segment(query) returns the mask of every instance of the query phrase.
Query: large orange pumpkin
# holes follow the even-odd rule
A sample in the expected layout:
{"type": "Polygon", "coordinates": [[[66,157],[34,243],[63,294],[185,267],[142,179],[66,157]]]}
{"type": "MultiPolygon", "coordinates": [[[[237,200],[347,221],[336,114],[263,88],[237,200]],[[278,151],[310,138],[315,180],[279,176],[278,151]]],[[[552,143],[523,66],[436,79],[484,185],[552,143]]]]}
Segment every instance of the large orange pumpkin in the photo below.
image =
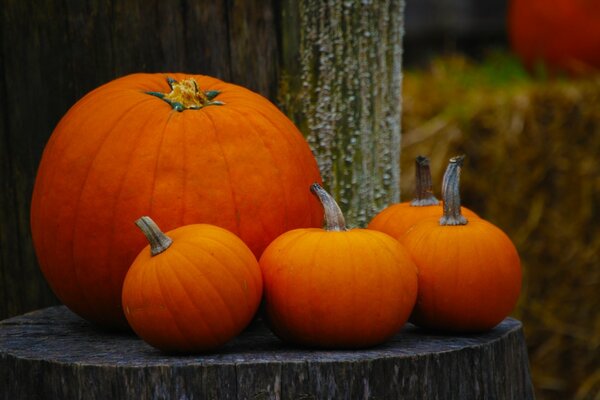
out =
{"type": "Polygon", "coordinates": [[[508,236],[494,225],[480,218],[465,219],[460,210],[459,179],[463,157],[456,157],[451,160],[444,178],[443,189],[444,212],[442,217],[429,218],[413,226],[400,240],[411,255],[418,268],[418,297],[410,322],[424,327],[455,332],[481,332],[493,328],[509,314],[517,302],[521,287],[521,273],[519,255],[508,236]]]}
{"type": "Polygon", "coordinates": [[[273,331],[283,340],[304,345],[325,348],[356,348],[372,346],[384,341],[397,332],[407,320],[414,306],[417,290],[416,267],[406,251],[397,240],[381,232],[364,229],[346,229],[343,215],[334,200],[323,188],[315,184],[310,188],[322,201],[325,212],[326,229],[298,229],[287,232],[276,239],[267,247],[259,262],[263,274],[264,300],[267,318],[273,331]]]}
{"type": "Polygon", "coordinates": [[[510,36],[513,48],[527,67],[531,69],[538,63],[544,64],[552,71],[565,71],[570,73],[577,74],[600,70],[600,5],[597,0],[511,0],[508,19],[510,36]]]}
{"type": "Polygon", "coordinates": [[[249,248],[233,233],[213,225],[197,224],[185,226],[163,233],[150,217],[142,217],[136,223],[147,237],[150,244],[141,251],[128,271],[123,285],[122,302],[128,322],[134,331],[143,339],[154,347],[167,352],[190,353],[204,352],[215,349],[239,334],[251,320],[257,309],[262,295],[262,280],[259,265],[249,248]]]}
{"type": "Polygon", "coordinates": [[[292,122],[266,99],[244,88],[209,77],[178,74],[134,74],[113,81],[89,93],[71,108],[56,127],[44,151],[34,188],[31,211],[31,222],[34,244],[42,271],[59,299],[79,315],[104,326],[127,326],[121,307],[121,289],[126,270],[145,243],[133,223],[141,215],[148,215],[166,230],[195,223],[208,223],[222,227],[240,236],[257,257],[274,238],[288,230],[301,227],[321,226],[322,216],[319,203],[302,189],[320,178],[317,164],[306,142],[292,122]]]}

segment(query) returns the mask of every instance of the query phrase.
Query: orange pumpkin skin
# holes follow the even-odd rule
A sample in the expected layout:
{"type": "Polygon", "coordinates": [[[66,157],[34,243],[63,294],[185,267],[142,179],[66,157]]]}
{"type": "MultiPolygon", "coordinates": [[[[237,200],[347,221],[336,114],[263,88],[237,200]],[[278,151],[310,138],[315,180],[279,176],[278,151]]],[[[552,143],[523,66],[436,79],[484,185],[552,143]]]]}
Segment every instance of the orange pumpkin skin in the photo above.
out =
{"type": "Polygon", "coordinates": [[[398,241],[383,233],[364,229],[333,231],[312,228],[292,230],[280,236],[267,247],[259,262],[263,276],[265,309],[267,318],[272,329],[282,340],[307,346],[323,348],[359,348],[372,346],[383,342],[398,332],[407,320],[415,303],[417,288],[416,267],[408,254],[398,241]]]}
{"type": "Polygon", "coordinates": [[[518,299],[522,280],[519,256],[512,242],[499,228],[480,218],[467,219],[461,213],[459,189],[460,174],[464,156],[459,156],[451,159],[443,179],[442,190],[443,202],[443,215],[421,221],[403,235],[400,240],[412,257],[418,267],[418,293],[417,300],[410,322],[428,328],[458,332],[481,332],[491,329],[503,320],[513,309],[518,299]]]}
{"type": "Polygon", "coordinates": [[[286,233],[275,240],[265,251],[260,260],[264,285],[264,295],[267,317],[274,332],[282,339],[290,342],[309,346],[329,348],[358,348],[372,346],[385,341],[398,332],[407,320],[415,302],[417,288],[416,267],[408,254],[396,240],[380,232],[357,229],[345,232],[329,232],[318,229],[298,229],[286,233]]]}
{"type": "MultiPolygon", "coordinates": [[[[403,235],[412,227],[416,224],[426,219],[433,217],[439,217],[443,211],[442,204],[425,206],[414,206],[409,202],[403,202],[389,206],[376,215],[367,226],[368,229],[376,230],[387,234],[398,239],[403,235]]],[[[467,218],[480,218],[476,213],[462,206],[461,211],[467,218]]]]}
{"type": "Polygon", "coordinates": [[[262,281],[260,269],[254,255],[240,239],[229,231],[212,225],[196,224],[178,228],[166,233],[172,240],[171,246],[163,252],[155,256],[151,256],[150,246],[146,246],[137,256],[127,274],[123,285],[122,302],[126,317],[132,329],[149,344],[163,351],[173,353],[194,353],[210,351],[222,345],[240,333],[252,319],[259,305],[262,293],[262,281]]]}
{"type": "MultiPolygon", "coordinates": [[[[319,202],[299,188],[320,180],[317,164],[306,142],[292,122],[264,98],[246,89],[206,76],[192,76],[202,89],[222,92],[215,98],[225,104],[178,112],[164,100],[146,92],[170,92],[166,74],[134,74],[113,81],[91,92],[73,106],[58,124],[47,145],[40,164],[32,198],[31,219],[33,242],[42,271],[53,290],[62,302],[82,317],[106,327],[127,327],[121,306],[121,290],[125,272],[145,242],[132,222],[141,215],[151,215],[165,230],[196,223],[206,223],[220,226],[240,236],[257,257],[276,236],[292,228],[321,226],[322,216],[319,202]]],[[[190,76],[181,74],[167,74],[179,81],[190,76]]]]}
{"type": "Polygon", "coordinates": [[[521,273],[519,256],[512,242],[501,230],[485,220],[477,218],[470,219],[467,225],[459,226],[439,226],[439,216],[420,222],[399,239],[411,255],[418,268],[418,297],[410,321],[420,326],[447,331],[466,332],[481,332],[491,329],[503,320],[515,306],[521,289],[521,273]]]}
{"type": "Polygon", "coordinates": [[[587,73],[600,70],[600,9],[597,0],[555,0],[550,2],[546,0],[512,0],[509,10],[508,19],[509,34],[513,48],[528,68],[532,69],[538,62],[542,62],[552,71],[562,71],[574,74],[587,73]]]}

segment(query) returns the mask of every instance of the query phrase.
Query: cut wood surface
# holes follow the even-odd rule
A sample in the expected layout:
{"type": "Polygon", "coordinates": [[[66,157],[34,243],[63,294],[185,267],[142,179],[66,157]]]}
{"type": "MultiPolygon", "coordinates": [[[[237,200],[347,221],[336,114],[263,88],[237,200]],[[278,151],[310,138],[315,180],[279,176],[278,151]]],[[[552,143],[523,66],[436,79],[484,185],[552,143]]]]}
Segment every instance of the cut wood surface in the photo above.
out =
{"type": "Polygon", "coordinates": [[[389,342],[371,349],[327,351],[297,348],[282,343],[258,320],[237,338],[218,351],[210,354],[191,356],[166,355],[152,348],[132,334],[100,332],[62,306],[44,309],[0,322],[0,399],[316,399],[533,399],[526,349],[520,321],[508,318],[487,334],[452,336],[424,331],[409,324],[389,342]]]}

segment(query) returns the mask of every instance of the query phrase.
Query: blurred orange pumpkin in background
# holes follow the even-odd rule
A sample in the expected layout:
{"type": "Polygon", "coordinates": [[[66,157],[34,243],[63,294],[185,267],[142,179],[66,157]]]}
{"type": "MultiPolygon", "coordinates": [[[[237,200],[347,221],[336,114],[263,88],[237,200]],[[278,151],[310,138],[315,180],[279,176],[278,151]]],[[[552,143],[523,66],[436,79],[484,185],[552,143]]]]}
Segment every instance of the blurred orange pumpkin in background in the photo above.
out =
{"type": "Polygon", "coordinates": [[[539,65],[543,65],[550,73],[565,72],[574,75],[579,75],[594,72],[600,70],[600,3],[596,0],[511,0],[508,17],[508,30],[513,49],[528,69],[533,69],[539,65]]]}

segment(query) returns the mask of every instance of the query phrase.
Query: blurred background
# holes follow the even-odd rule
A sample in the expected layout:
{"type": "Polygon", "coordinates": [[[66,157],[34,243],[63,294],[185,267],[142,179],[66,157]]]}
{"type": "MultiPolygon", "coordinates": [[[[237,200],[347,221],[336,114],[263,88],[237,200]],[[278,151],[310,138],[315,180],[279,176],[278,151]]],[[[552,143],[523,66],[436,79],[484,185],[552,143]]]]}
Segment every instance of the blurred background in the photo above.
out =
{"type": "Polygon", "coordinates": [[[600,73],[600,1],[591,0],[407,0],[403,90],[402,195],[405,201],[412,193],[414,158],[419,154],[431,156],[433,177],[439,188],[447,157],[460,152],[467,155],[463,172],[463,203],[506,231],[520,251],[525,278],[522,295],[514,316],[522,320],[528,347],[533,381],[538,399],[600,399],[600,73]]]}
{"type": "Polygon", "coordinates": [[[507,48],[508,44],[507,24],[508,0],[406,0],[405,13],[404,64],[408,67],[424,67],[434,58],[442,54],[460,53],[474,57],[480,57],[484,55],[492,48],[507,48]]]}

